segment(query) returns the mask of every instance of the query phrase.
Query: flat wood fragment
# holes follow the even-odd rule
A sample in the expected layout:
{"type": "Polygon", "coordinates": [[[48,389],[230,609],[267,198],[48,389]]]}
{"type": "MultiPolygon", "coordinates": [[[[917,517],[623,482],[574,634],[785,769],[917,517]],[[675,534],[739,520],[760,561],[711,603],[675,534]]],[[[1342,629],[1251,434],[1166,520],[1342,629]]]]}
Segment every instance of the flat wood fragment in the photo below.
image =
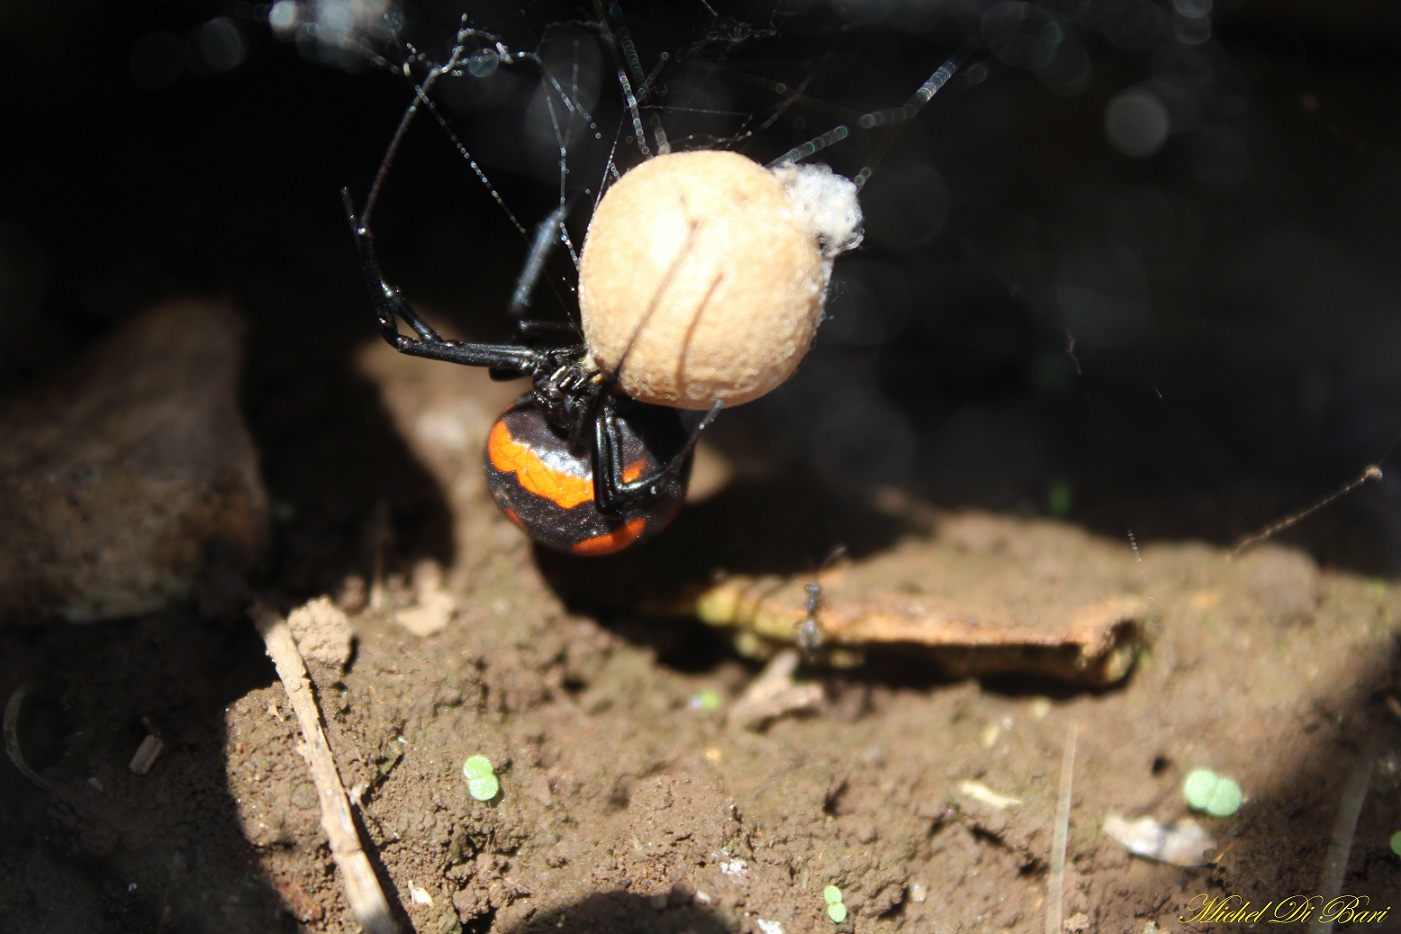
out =
{"type": "Polygon", "coordinates": [[[887,550],[814,575],[790,577],[731,575],[693,589],[683,608],[713,626],[732,629],[740,651],[764,657],[791,645],[819,645],[810,655],[835,666],[858,664],[866,654],[885,648],[918,652],[937,671],[952,677],[1028,675],[1091,685],[1111,684],[1126,677],[1138,655],[1150,601],[1138,592],[1132,549],[1051,523],[1017,523],[979,514],[946,519],[937,536],[908,539],[887,550]],[[809,590],[814,582],[821,588],[815,614],[809,590]],[[820,639],[804,631],[816,625],[820,639]]]}
{"type": "MultiPolygon", "coordinates": [[[[1145,607],[1143,601],[1134,597],[1112,597],[1085,605],[1049,608],[1034,619],[1011,619],[981,609],[940,605],[933,602],[881,596],[844,600],[839,592],[824,594],[824,607],[819,620],[824,651],[838,664],[848,658],[855,662],[862,651],[881,646],[907,645],[924,649],[943,672],[955,677],[1026,673],[1086,684],[1108,684],[1122,679],[1131,668],[1138,650],[1137,631],[1145,607]]],[[[802,581],[783,582],[778,579],[731,577],[703,591],[694,603],[697,616],[707,624],[744,630],[752,647],[795,644],[807,614],[802,581]]]]}

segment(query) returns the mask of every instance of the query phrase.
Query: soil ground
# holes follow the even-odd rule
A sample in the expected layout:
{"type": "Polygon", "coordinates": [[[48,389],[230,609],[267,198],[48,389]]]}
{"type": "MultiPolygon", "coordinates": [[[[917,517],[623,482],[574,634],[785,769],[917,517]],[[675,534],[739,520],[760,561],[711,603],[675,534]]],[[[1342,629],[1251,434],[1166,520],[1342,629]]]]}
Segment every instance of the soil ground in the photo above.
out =
{"type": "MultiPolygon", "coordinates": [[[[361,355],[392,411],[414,412],[402,435],[445,484],[458,559],[445,568],[425,556],[409,567],[393,559],[382,608],[368,607],[364,576],[347,578],[337,597],[352,610],[356,652],[346,672],[316,672],[330,741],[384,883],[414,931],[578,931],[968,931],[1041,929],[1049,897],[1059,894],[1068,931],[1208,930],[1212,924],[1180,924],[1199,896],[1239,896],[1257,906],[1318,892],[1344,789],[1362,762],[1374,760],[1342,890],[1385,907],[1401,897],[1401,864],[1387,844],[1401,817],[1397,658],[1401,592],[1385,580],[1322,570],[1300,552],[1268,544],[1235,557],[1202,543],[1152,543],[1139,550],[1047,521],[904,507],[852,517],[832,509],[823,524],[857,546],[842,574],[876,590],[910,583],[882,579],[896,552],[975,591],[991,582],[1011,601],[1049,613],[1093,579],[1095,590],[1146,597],[1145,652],[1123,684],[1092,690],[1032,679],[948,680],[914,648],[850,671],[803,670],[826,700],[758,731],[726,723],[724,713],[757,674],[701,625],[626,609],[628,581],[670,565],[703,582],[716,568],[704,556],[728,553],[752,568],[805,560],[811,528],[800,484],[761,482],[763,529],[740,528],[748,509],[722,489],[680,519],[650,551],[583,565],[535,552],[491,506],[472,462],[502,387],[386,353],[371,343],[361,355]],[[1247,799],[1234,817],[1203,820],[1219,854],[1204,868],[1186,869],[1133,857],[1100,831],[1108,813],[1173,821],[1187,814],[1179,789],[1186,771],[1202,764],[1237,779],[1247,799]],[[1056,893],[1049,891],[1058,796],[1067,745],[1074,747],[1067,863],[1056,893]],[[480,752],[495,763],[503,793],[489,804],[469,797],[460,764],[480,752]],[[403,626],[447,593],[437,633],[418,637],[403,626]],[[825,915],[825,885],[841,887],[850,917],[837,927],[825,915]],[[597,589],[578,577],[610,580],[608,608],[570,607],[597,589]],[[736,529],[745,546],[727,551],[710,529],[736,529]],[[990,802],[969,789],[972,781],[1014,802],[990,802]],[[719,708],[695,702],[712,691],[719,708]]],[[[20,728],[24,754],[55,786],[48,793],[6,775],[5,917],[27,919],[13,931],[355,930],[330,861],[295,722],[256,637],[241,620],[177,612],[112,626],[28,631],[7,637],[6,678],[36,672],[20,728]],[[148,775],[132,775],[125,764],[149,728],[166,749],[148,775]]]]}

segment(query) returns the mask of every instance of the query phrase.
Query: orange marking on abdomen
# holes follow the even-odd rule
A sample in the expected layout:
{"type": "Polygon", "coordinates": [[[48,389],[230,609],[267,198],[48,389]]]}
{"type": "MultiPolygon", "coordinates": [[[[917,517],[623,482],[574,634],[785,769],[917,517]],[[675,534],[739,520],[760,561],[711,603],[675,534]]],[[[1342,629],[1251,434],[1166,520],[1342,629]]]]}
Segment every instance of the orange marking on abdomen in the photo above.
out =
{"type": "Polygon", "coordinates": [[[491,430],[487,443],[487,452],[493,466],[502,473],[514,473],[522,487],[528,492],[546,499],[566,510],[594,499],[594,489],[590,479],[559,471],[544,463],[532,449],[516,441],[503,421],[498,420],[491,430]]]}
{"type": "Polygon", "coordinates": [[[639,517],[630,520],[621,527],[607,533],[578,542],[570,548],[571,553],[586,556],[599,556],[622,550],[637,540],[646,528],[647,522],[645,518],[639,517]]]}

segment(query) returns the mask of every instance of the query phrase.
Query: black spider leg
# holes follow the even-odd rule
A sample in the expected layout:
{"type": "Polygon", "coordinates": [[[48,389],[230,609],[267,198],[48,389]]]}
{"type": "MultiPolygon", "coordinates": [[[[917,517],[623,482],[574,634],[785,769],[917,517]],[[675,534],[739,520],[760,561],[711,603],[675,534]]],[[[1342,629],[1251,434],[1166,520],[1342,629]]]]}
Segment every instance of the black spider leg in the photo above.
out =
{"type": "Polygon", "coordinates": [[[551,251],[562,235],[563,222],[572,204],[572,199],[563,202],[542,221],[536,227],[532,237],[530,250],[516,284],[508,311],[518,336],[524,338],[532,331],[556,324],[572,327],[568,322],[555,322],[534,320],[527,317],[531,307],[531,294],[542,276],[545,264],[551,251]]]}
{"type": "Polygon", "coordinates": [[[521,375],[539,375],[557,368],[562,360],[578,354],[578,348],[563,348],[552,352],[518,345],[476,343],[447,340],[421,318],[403,298],[398,288],[384,279],[375,250],[373,234],[356,214],[348,190],[343,188],[342,196],[360,257],[364,276],[376,313],[381,335],[394,349],[404,354],[471,366],[488,367],[521,375]],[[418,337],[402,334],[398,328],[401,318],[418,337]]]}
{"type": "MultiPolygon", "coordinates": [[[[577,339],[579,330],[573,322],[530,318],[532,292],[540,280],[550,253],[563,235],[562,227],[564,219],[572,205],[572,199],[562,203],[535,228],[527,258],[514,288],[508,313],[512,326],[510,342],[528,347],[534,346],[538,337],[544,334],[566,332],[577,339]]],[[[494,368],[489,372],[493,379],[499,380],[516,378],[520,374],[509,368],[504,369],[494,368]]]]}
{"type": "MultiPolygon", "coordinates": [[[[556,369],[562,360],[580,358],[583,347],[541,353],[525,346],[473,343],[445,340],[412,309],[395,286],[384,278],[375,249],[369,219],[378,203],[384,183],[412,122],[421,108],[426,109],[447,129],[428,93],[444,75],[457,74],[468,37],[495,38],[468,26],[464,16],[448,61],[430,68],[423,82],[414,84],[414,98],[401,117],[373,180],[362,210],[357,215],[347,187],[342,189],[342,198],[360,256],[363,274],[371,295],[382,337],[400,353],[466,365],[487,367],[500,374],[540,376],[556,369]],[[408,324],[418,339],[399,332],[398,319],[408,324]]],[[[409,62],[400,68],[407,78],[410,73],[409,62]]],[[[497,51],[504,49],[497,40],[497,51]]]]}
{"type": "MultiPolygon", "coordinates": [[[[966,39],[950,57],[926,79],[905,104],[895,108],[861,114],[852,121],[845,122],[794,148],[766,164],[769,169],[798,163],[848,137],[850,133],[849,123],[853,122],[863,130],[894,126],[912,118],[951,80],[966,59],[976,51],[983,39],[975,33],[966,39]]],[[[894,142],[895,135],[887,131],[866,164],[852,180],[859,191],[869,179],[876,164],[894,142]]]]}
{"type": "Polygon", "coordinates": [[[616,517],[629,509],[644,505],[660,497],[665,485],[678,475],[689,461],[702,431],[711,424],[723,408],[723,402],[716,401],[690,433],[686,441],[665,467],[650,476],[629,482],[622,479],[625,467],[614,396],[607,394],[601,397],[594,422],[594,438],[592,467],[595,478],[595,503],[603,514],[616,517]]]}

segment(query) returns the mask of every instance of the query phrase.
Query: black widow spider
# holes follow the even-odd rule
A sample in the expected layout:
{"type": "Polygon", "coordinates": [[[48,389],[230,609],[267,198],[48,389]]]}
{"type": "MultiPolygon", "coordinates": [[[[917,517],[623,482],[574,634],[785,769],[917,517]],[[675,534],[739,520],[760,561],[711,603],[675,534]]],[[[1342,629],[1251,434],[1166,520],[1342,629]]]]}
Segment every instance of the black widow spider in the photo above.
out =
{"type": "MultiPolygon", "coordinates": [[[[470,30],[463,29],[447,62],[431,69],[404,114],[381,163],[363,210],[357,214],[347,188],[341,192],[383,339],[402,354],[489,368],[494,379],[529,377],[533,385],[494,423],[486,447],[487,482],[498,506],[532,538],[549,547],[582,555],[609,555],[663,529],[683,506],[696,439],[722,407],[717,401],[693,430],[687,431],[679,410],[632,400],[615,388],[624,360],[610,371],[593,362],[584,343],[549,348],[533,346],[537,333],[557,329],[560,323],[528,320],[530,294],[543,269],[548,251],[559,238],[567,203],[538,225],[508,313],[514,325],[514,343],[491,344],[446,340],[414,310],[381,271],[369,221],[383,183],[409,125],[420,106],[432,107],[427,93],[442,75],[457,74],[470,30]],[[413,333],[400,332],[401,319],[413,333]]],[[[514,56],[497,42],[496,53],[509,62],[514,56]]]]}
{"type": "MultiPolygon", "coordinates": [[[[543,545],[581,555],[607,555],[650,537],[669,523],[683,505],[696,440],[724,405],[717,400],[689,432],[678,409],[638,401],[624,394],[617,384],[630,350],[659,299],[654,294],[620,357],[610,369],[594,360],[586,343],[544,348],[534,345],[538,335],[562,325],[528,319],[530,293],[541,274],[549,250],[561,236],[567,200],[537,227],[509,309],[514,342],[494,344],[447,340],[419,316],[381,272],[370,221],[381,187],[412,119],[422,105],[442,122],[427,94],[441,76],[461,74],[468,36],[494,41],[494,54],[507,64],[519,57],[494,38],[463,26],[447,62],[428,69],[388,146],[362,210],[357,214],[347,188],[341,192],[383,339],[400,353],[489,369],[494,379],[529,377],[533,385],[494,424],[486,445],[485,471],[494,500],[511,520],[543,545]],[[400,332],[401,319],[413,333],[400,332]]],[[[872,127],[909,118],[947,82],[972,46],[967,46],[930,76],[903,108],[862,116],[861,124],[872,127]]],[[[843,126],[783,155],[774,165],[789,165],[846,136],[843,126]]],[[[635,125],[641,126],[633,97],[628,95],[635,125]]]]}

